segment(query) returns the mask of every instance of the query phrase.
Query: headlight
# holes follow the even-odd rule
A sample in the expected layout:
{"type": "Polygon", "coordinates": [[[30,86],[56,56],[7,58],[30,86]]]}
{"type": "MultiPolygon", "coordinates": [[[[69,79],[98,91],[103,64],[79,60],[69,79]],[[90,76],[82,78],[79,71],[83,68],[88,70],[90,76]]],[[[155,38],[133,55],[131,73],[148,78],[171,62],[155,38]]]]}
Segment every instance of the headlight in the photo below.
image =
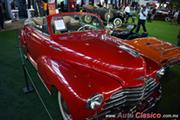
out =
{"type": "Polygon", "coordinates": [[[165,68],[164,67],[162,68],[156,72],[158,77],[163,77],[161,76],[165,75],[165,68]]]}
{"type": "Polygon", "coordinates": [[[103,95],[102,94],[98,94],[88,99],[87,104],[88,108],[91,109],[95,109],[101,105],[103,101],[103,95]]]}

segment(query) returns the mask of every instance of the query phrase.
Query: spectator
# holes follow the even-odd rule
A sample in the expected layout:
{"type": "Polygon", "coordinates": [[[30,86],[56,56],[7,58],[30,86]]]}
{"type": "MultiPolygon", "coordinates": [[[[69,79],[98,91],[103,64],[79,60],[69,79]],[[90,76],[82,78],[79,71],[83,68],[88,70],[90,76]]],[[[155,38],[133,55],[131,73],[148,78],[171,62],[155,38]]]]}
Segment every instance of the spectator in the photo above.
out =
{"type": "Polygon", "coordinates": [[[174,14],[174,10],[172,9],[171,8],[168,15],[170,19],[171,24],[172,22],[173,24],[173,20],[174,16],[173,18],[174,14]]]}
{"type": "Polygon", "coordinates": [[[177,22],[179,11],[175,11],[173,18],[173,23],[175,23],[176,25],[177,22]]]}
{"type": "Polygon", "coordinates": [[[76,6],[76,12],[80,12],[80,5],[78,3],[76,6]]]}
{"type": "Polygon", "coordinates": [[[11,4],[11,9],[16,9],[15,1],[12,1],[11,4]]]}
{"type": "Polygon", "coordinates": [[[62,12],[66,11],[64,9],[64,2],[63,0],[60,4],[61,12],[62,12]]]}
{"type": "Polygon", "coordinates": [[[148,22],[152,22],[152,9],[151,7],[148,11],[148,15],[147,20],[148,22]]]}
{"type": "Polygon", "coordinates": [[[39,11],[39,15],[42,16],[44,16],[43,5],[43,1],[41,0],[36,0],[39,11]]]}
{"type": "Polygon", "coordinates": [[[126,18],[126,22],[127,24],[130,16],[130,11],[131,13],[130,9],[130,5],[128,4],[125,8],[124,10],[126,18]]]}
{"type": "Polygon", "coordinates": [[[151,14],[152,12],[151,20],[153,20],[156,14],[156,8],[154,7],[153,6],[152,10],[151,14]]]}
{"type": "Polygon", "coordinates": [[[42,2],[43,8],[43,15],[46,16],[48,15],[48,2],[47,4],[48,1],[47,0],[43,0],[42,2]]]}
{"type": "Polygon", "coordinates": [[[180,47],[180,29],[177,37],[178,39],[177,43],[177,46],[180,47]]]}
{"type": "Polygon", "coordinates": [[[103,4],[104,9],[105,8],[107,8],[107,5],[105,1],[103,4]]]}
{"type": "Polygon", "coordinates": [[[142,25],[144,33],[147,33],[147,30],[145,25],[148,13],[148,11],[146,7],[147,6],[142,6],[141,10],[140,10],[138,23],[136,31],[136,33],[138,33],[140,29],[141,25],[142,25]]]}
{"type": "Polygon", "coordinates": [[[0,0],[0,30],[4,30],[4,11],[2,1],[0,0]]]}
{"type": "Polygon", "coordinates": [[[135,24],[136,16],[136,12],[135,7],[131,7],[131,11],[132,23],[135,24]]]}
{"type": "Polygon", "coordinates": [[[101,3],[100,1],[97,5],[97,7],[101,7],[100,8],[104,6],[101,4],[101,3]]]}
{"type": "Polygon", "coordinates": [[[32,0],[32,5],[34,9],[34,16],[37,16],[35,17],[39,16],[38,10],[37,6],[38,8],[36,1],[32,0]]]}

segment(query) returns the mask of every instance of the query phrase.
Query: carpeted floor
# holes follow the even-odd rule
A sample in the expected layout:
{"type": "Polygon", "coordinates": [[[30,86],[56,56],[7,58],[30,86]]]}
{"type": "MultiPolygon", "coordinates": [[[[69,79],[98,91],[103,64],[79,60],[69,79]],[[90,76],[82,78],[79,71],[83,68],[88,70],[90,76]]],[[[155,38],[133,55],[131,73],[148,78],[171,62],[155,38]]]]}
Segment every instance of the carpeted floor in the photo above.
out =
{"type": "Polygon", "coordinates": [[[24,77],[21,65],[20,57],[18,49],[18,31],[16,30],[12,30],[14,31],[2,32],[0,34],[0,120],[33,120],[31,119],[38,120],[48,120],[48,117],[35,92],[33,92],[29,94],[24,94],[22,90],[25,84],[24,83],[24,77]]]}

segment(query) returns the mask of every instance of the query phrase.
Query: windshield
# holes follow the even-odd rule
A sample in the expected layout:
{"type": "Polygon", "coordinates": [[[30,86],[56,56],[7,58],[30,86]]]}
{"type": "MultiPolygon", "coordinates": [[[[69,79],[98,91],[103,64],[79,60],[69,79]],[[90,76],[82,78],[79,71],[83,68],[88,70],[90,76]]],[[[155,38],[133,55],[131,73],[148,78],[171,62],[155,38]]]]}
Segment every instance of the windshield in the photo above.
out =
{"type": "Polygon", "coordinates": [[[51,22],[51,26],[54,34],[60,34],[66,32],[75,32],[94,30],[103,29],[103,25],[101,20],[98,17],[91,14],[64,14],[66,15],[61,16],[63,15],[57,15],[52,17],[51,22]]]}

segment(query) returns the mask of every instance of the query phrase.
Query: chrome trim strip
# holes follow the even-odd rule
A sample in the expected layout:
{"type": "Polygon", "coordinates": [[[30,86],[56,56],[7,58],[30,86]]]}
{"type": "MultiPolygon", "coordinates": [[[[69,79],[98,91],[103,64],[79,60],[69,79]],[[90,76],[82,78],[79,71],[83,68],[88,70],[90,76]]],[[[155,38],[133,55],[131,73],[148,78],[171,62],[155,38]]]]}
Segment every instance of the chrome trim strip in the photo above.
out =
{"type": "MultiPolygon", "coordinates": [[[[36,70],[37,71],[38,71],[37,64],[29,54],[28,53],[27,58],[28,58],[30,62],[36,70]]],[[[37,73],[37,74],[40,79],[40,80],[46,89],[49,94],[52,95],[52,94],[47,87],[44,82],[42,78],[38,72],[37,73]]]]}
{"type": "Polygon", "coordinates": [[[38,70],[37,65],[37,64],[33,58],[28,54],[27,53],[27,57],[35,69],[38,70]]]}
{"type": "Polygon", "coordinates": [[[51,91],[49,90],[44,82],[44,81],[38,72],[37,73],[37,74],[40,79],[40,80],[50,95],[52,95],[51,91]]]}
{"type": "Polygon", "coordinates": [[[159,84],[154,78],[150,78],[145,81],[145,85],[143,86],[132,88],[128,88],[121,90],[117,92],[112,95],[111,96],[109,100],[105,102],[105,105],[104,110],[106,110],[118,105],[123,104],[125,105],[129,103],[127,102],[131,102],[131,104],[134,104],[139,101],[146,99],[153,91],[159,84]]]}

